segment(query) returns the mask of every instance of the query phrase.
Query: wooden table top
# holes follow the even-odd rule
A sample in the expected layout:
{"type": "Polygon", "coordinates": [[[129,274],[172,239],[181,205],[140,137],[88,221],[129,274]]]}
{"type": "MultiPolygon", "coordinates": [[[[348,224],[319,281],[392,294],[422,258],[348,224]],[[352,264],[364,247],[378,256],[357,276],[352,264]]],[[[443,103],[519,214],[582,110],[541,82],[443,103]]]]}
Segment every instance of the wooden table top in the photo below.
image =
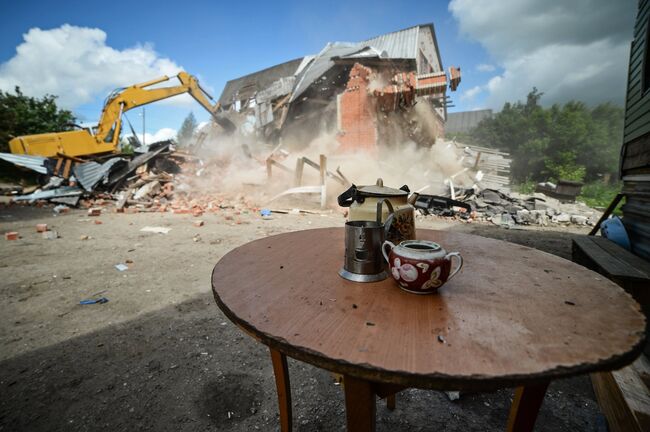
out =
{"type": "Polygon", "coordinates": [[[633,361],[641,351],[644,340],[645,320],[637,303],[619,287],[596,273],[562,258],[523,246],[477,236],[442,231],[418,230],[418,238],[436,241],[448,251],[459,251],[464,258],[464,268],[435,295],[416,295],[400,290],[392,278],[376,283],[354,283],[341,278],[337,273],[344,261],[344,230],[339,227],[287,233],[253,241],[229,252],[215,266],[212,277],[213,292],[218,305],[233,322],[264,343],[292,357],[326,369],[366,379],[414,387],[440,389],[479,389],[512,386],[595,371],[616,369],[633,361]]]}

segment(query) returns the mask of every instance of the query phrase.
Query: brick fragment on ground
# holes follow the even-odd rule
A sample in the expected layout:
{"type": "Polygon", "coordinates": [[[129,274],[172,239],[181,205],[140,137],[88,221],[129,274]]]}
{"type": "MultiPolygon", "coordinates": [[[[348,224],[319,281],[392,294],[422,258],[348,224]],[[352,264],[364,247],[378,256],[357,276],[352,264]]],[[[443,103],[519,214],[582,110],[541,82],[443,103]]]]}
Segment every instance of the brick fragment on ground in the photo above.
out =
{"type": "Polygon", "coordinates": [[[5,239],[8,240],[16,240],[20,237],[19,236],[18,232],[9,232],[5,233],[5,239]]]}

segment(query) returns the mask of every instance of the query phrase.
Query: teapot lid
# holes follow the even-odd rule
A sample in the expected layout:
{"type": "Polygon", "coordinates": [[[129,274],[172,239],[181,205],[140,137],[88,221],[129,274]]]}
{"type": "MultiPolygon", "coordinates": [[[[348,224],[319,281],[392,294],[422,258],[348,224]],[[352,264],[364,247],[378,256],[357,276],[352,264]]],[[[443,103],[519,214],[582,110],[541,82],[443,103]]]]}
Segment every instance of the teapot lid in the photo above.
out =
{"type": "Polygon", "coordinates": [[[375,185],[362,186],[358,187],[358,191],[361,196],[388,197],[396,197],[407,196],[409,192],[406,185],[399,189],[392,188],[383,186],[383,180],[379,177],[375,185]]]}

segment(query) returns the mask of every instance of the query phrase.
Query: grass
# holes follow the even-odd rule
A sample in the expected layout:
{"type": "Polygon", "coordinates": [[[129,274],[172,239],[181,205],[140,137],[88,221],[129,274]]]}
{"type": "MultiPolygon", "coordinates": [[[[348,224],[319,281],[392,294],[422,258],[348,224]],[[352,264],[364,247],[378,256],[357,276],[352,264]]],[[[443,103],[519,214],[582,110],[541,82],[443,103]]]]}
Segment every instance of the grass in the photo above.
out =
{"type": "Polygon", "coordinates": [[[592,182],[584,185],[579,196],[577,198],[578,200],[583,202],[593,208],[606,208],[611,203],[614,198],[621,190],[622,185],[619,183],[609,184],[601,182],[592,182]]]}

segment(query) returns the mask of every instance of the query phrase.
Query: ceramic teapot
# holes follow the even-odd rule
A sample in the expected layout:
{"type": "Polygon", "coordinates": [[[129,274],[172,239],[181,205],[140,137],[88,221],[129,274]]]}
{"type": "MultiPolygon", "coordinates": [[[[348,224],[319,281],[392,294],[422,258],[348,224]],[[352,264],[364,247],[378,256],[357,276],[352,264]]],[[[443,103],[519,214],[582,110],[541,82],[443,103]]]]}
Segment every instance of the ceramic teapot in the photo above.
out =
{"type": "Polygon", "coordinates": [[[462,256],[457,252],[448,253],[437,243],[425,240],[409,240],[401,242],[397,245],[387,240],[382,244],[382,253],[388,263],[391,275],[402,289],[412,293],[423,294],[435,293],[440,287],[458,273],[463,264],[462,256]],[[457,262],[452,270],[452,260],[457,262]]]}

